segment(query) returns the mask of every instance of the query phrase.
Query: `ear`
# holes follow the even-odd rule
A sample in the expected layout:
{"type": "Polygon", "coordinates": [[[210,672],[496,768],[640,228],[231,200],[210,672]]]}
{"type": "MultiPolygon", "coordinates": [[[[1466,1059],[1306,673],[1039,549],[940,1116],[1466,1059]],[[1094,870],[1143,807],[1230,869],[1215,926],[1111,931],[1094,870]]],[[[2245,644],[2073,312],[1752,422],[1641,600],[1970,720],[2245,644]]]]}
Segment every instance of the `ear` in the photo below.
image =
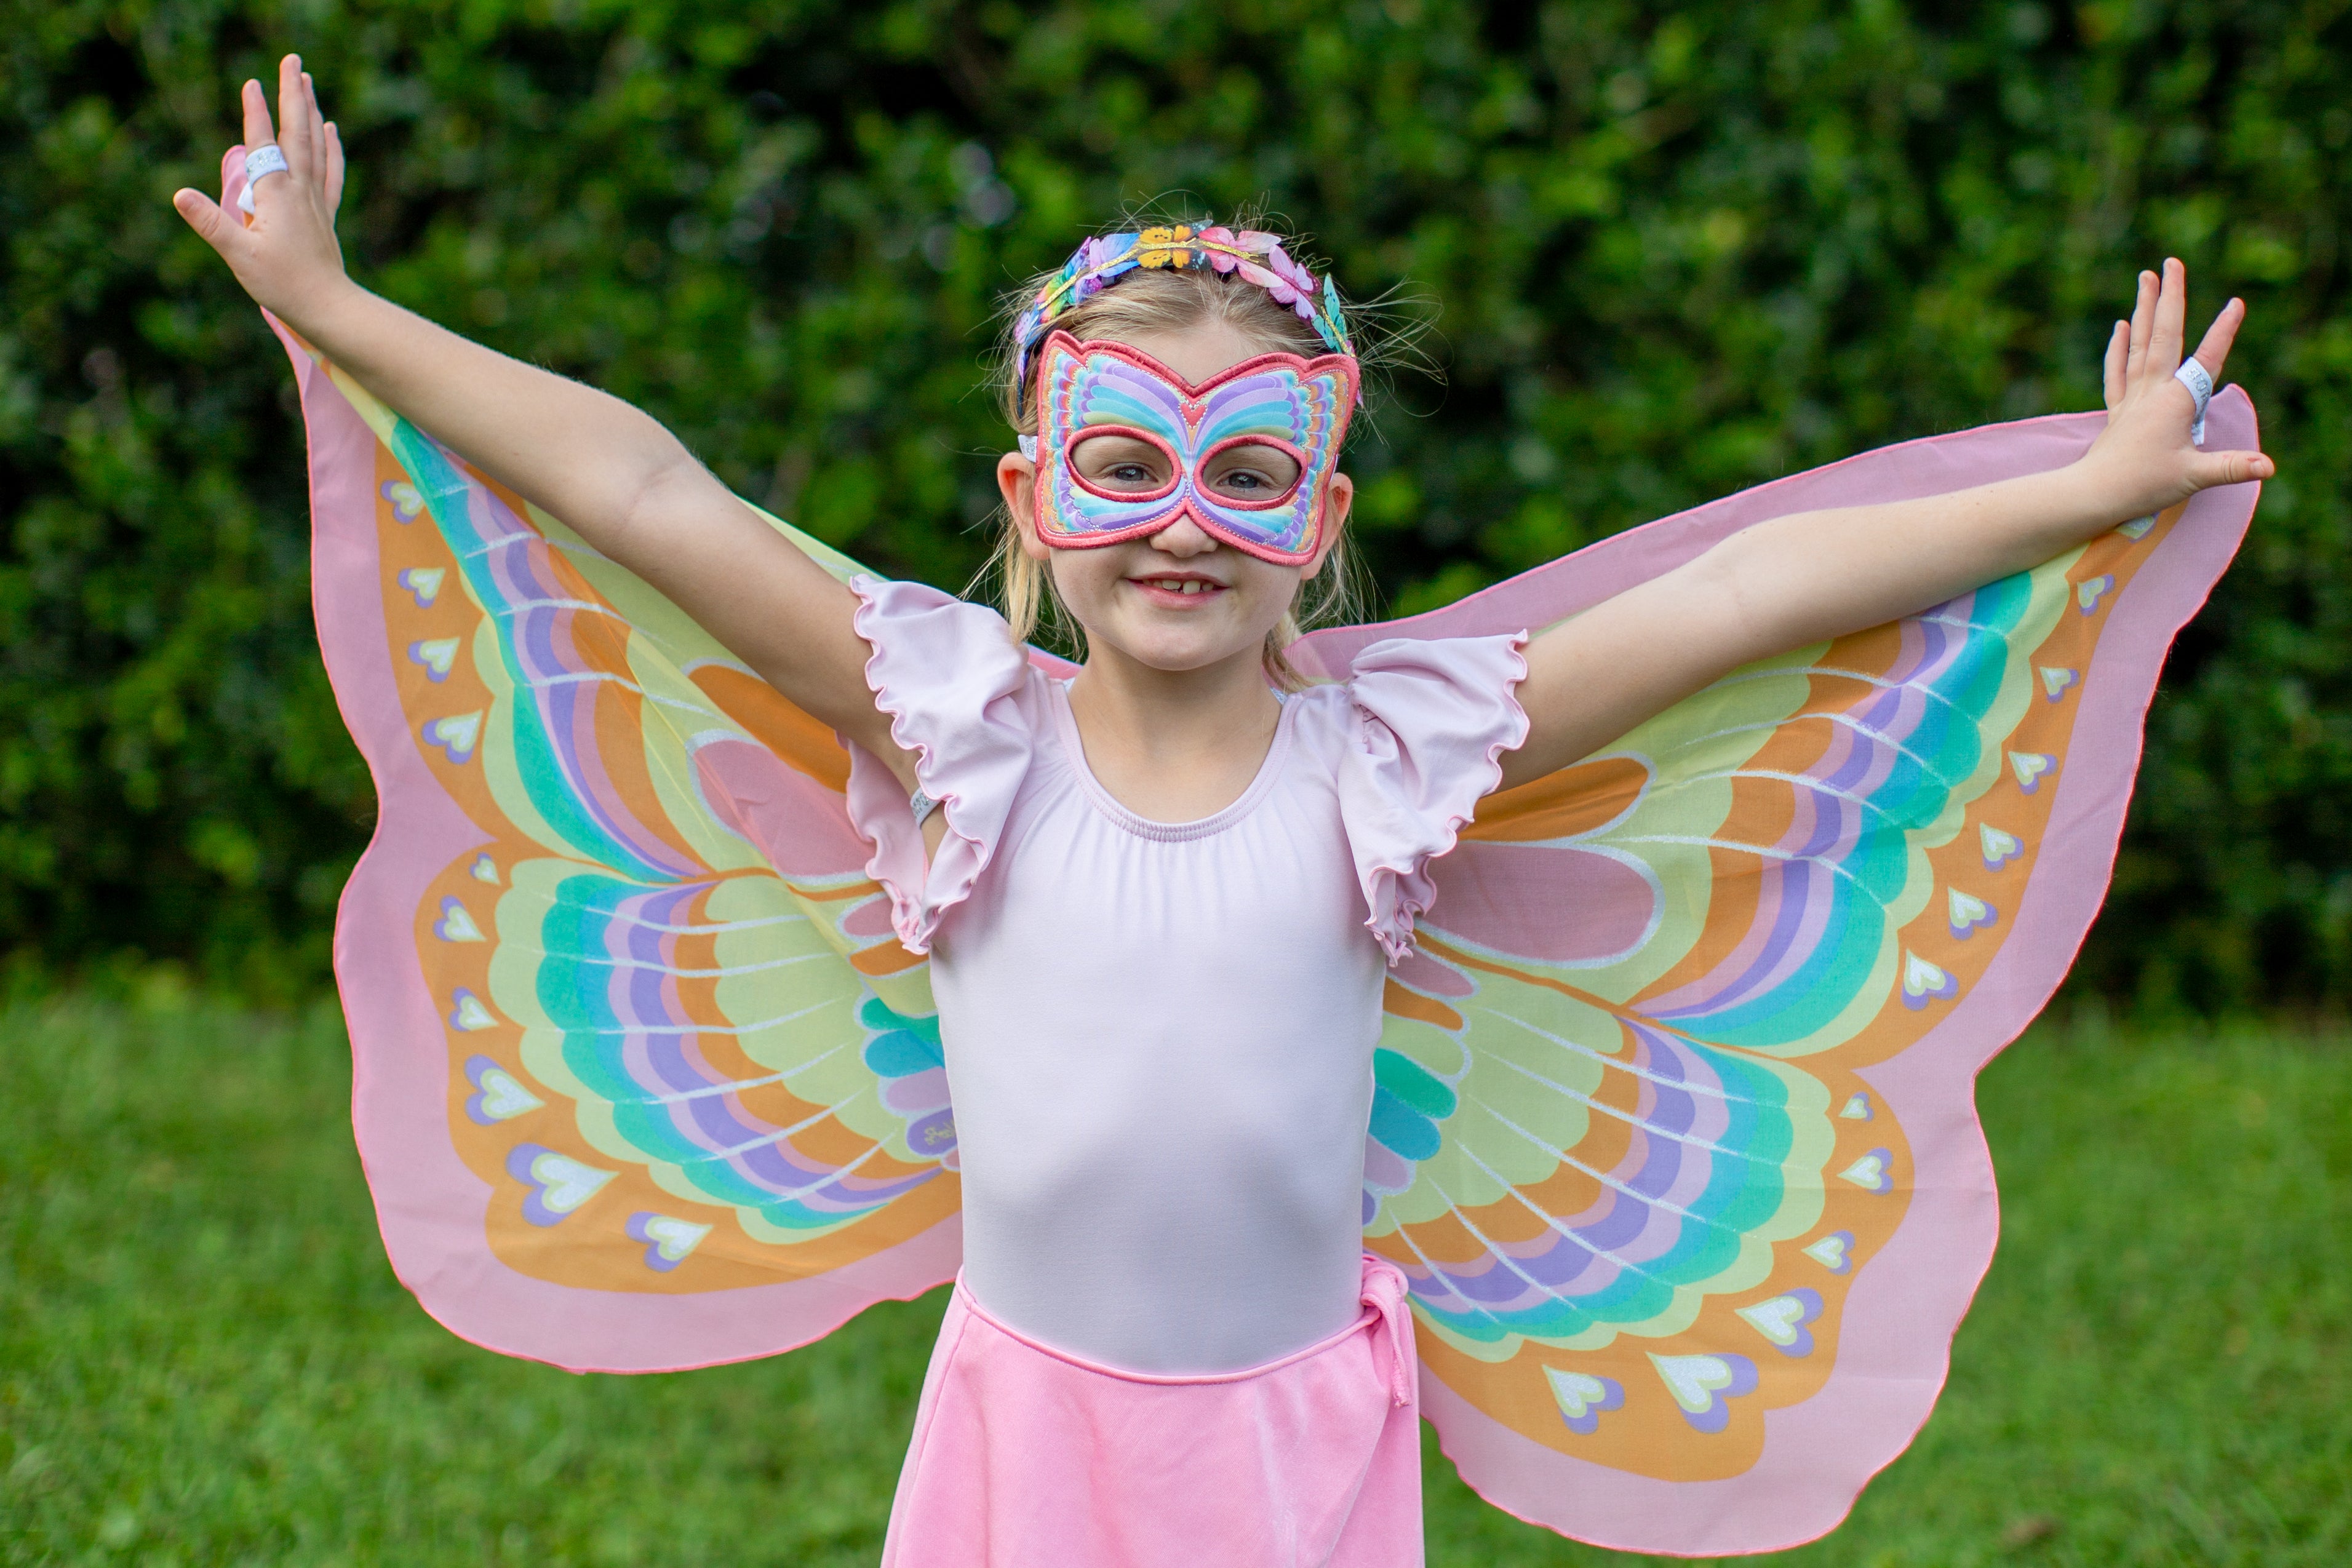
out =
{"type": "Polygon", "coordinates": [[[995,469],[1001,495],[1019,536],[1024,554],[1036,561],[1049,560],[1051,552],[1037,535],[1035,508],[1035,463],[1017,451],[1002,455],[995,469]]]}
{"type": "Polygon", "coordinates": [[[1319,542],[1316,552],[1304,566],[1302,580],[1312,578],[1318,573],[1341,538],[1351,510],[1354,489],[1352,478],[1343,472],[1334,472],[1328,484],[1323,503],[1324,511],[1319,542]]]}

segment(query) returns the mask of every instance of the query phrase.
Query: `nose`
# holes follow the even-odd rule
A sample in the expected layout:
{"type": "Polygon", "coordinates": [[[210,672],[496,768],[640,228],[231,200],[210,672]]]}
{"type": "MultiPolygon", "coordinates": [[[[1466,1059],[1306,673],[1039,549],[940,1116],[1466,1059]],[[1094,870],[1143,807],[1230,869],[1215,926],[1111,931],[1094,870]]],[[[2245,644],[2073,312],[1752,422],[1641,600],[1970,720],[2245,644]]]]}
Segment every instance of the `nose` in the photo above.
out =
{"type": "Polygon", "coordinates": [[[1152,548],[1180,559],[1184,559],[1213,551],[1218,548],[1218,541],[1202,528],[1188,501],[1168,526],[1150,536],[1149,542],[1152,548]]]}

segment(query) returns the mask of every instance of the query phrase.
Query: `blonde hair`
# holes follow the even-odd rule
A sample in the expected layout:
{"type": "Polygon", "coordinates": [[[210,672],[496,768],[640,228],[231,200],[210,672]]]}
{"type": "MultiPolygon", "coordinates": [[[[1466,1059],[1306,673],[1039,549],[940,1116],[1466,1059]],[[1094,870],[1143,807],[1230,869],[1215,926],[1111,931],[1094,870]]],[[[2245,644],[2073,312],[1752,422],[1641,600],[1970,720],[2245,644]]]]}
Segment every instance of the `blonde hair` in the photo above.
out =
{"type": "MultiPolygon", "coordinates": [[[[1264,351],[1292,351],[1310,358],[1329,351],[1313,327],[1256,286],[1211,269],[1132,272],[1054,320],[1053,326],[1079,339],[1130,341],[1137,337],[1177,333],[1213,324],[1227,326],[1264,351]]],[[[1308,685],[1284,653],[1308,628],[1359,620],[1362,612],[1361,574],[1343,527],[1315,575],[1302,583],[1298,596],[1266,638],[1263,660],[1269,681],[1289,692],[1308,685]]],[[[1049,567],[1027,555],[1010,509],[1000,508],[1003,522],[991,566],[1014,643],[1026,643],[1044,627],[1055,641],[1067,641],[1084,656],[1086,636],[1055,594],[1049,567]]],[[[1021,348],[1008,334],[997,386],[1002,408],[1016,434],[1035,435],[1038,419],[1018,372],[1021,348]]],[[[1010,297],[1017,313],[1055,274],[1035,277],[1010,297]]]]}

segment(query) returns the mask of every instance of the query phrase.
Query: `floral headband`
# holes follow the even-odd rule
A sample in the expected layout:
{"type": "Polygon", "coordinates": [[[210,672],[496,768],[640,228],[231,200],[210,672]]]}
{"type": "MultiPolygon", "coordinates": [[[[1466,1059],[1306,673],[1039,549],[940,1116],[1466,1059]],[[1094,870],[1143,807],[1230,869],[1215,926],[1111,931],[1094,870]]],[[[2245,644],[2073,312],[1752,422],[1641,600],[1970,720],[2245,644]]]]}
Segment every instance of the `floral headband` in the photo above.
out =
{"type": "Polygon", "coordinates": [[[1172,225],[1091,238],[1084,242],[1017,319],[1014,330],[1019,383],[1025,388],[1034,350],[1055,319],[1137,268],[1190,270],[1209,267],[1221,274],[1234,274],[1265,291],[1311,326],[1332,352],[1354,357],[1336,287],[1328,276],[1321,280],[1286,256],[1278,235],[1255,231],[1172,225]]]}

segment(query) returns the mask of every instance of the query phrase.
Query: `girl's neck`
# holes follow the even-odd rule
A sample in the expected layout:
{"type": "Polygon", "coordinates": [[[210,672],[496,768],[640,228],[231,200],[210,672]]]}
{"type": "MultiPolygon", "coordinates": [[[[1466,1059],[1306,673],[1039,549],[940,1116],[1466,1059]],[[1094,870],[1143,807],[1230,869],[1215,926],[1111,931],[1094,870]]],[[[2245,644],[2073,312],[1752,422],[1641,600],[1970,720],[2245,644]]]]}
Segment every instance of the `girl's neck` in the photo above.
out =
{"type": "Polygon", "coordinates": [[[1172,672],[1150,666],[1099,643],[1070,688],[1070,702],[1088,768],[1099,784],[1129,810],[1148,820],[1170,822],[1195,821],[1223,810],[1245,791],[1262,767],[1279,719],[1281,706],[1265,682],[1260,653],[1255,648],[1204,668],[1172,672]]]}

